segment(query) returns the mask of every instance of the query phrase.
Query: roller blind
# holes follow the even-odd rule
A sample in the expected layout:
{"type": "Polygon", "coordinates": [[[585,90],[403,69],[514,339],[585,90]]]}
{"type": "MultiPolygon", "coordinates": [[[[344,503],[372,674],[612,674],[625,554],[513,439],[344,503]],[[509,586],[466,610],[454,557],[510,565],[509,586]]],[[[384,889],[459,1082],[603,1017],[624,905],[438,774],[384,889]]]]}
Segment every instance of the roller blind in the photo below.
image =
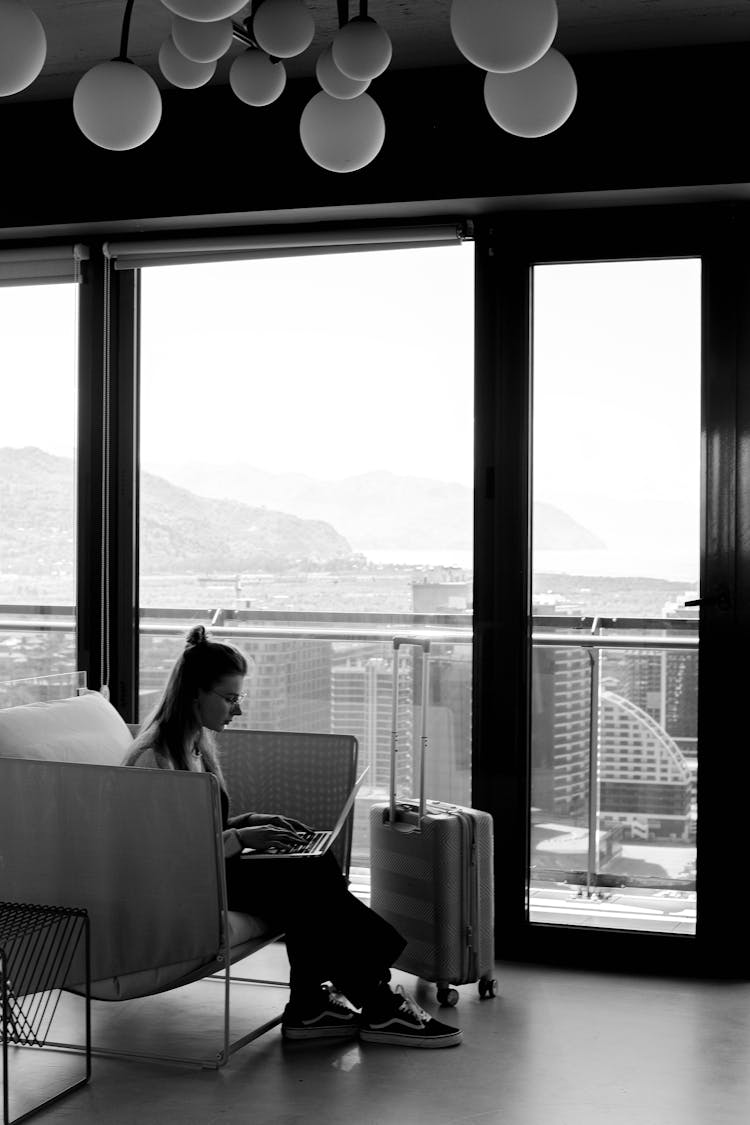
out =
{"type": "Polygon", "coordinates": [[[14,286],[36,284],[69,283],[77,283],[81,281],[81,262],[89,258],[88,247],[78,244],[59,246],[34,247],[11,249],[0,249],[0,286],[14,286]]]}
{"type": "Polygon", "coordinates": [[[116,270],[131,270],[149,266],[203,263],[207,262],[329,253],[342,253],[368,250],[458,245],[470,235],[464,224],[455,223],[443,225],[349,229],[333,231],[277,232],[236,237],[211,236],[203,238],[169,239],[110,242],[104,244],[103,250],[116,270]]]}

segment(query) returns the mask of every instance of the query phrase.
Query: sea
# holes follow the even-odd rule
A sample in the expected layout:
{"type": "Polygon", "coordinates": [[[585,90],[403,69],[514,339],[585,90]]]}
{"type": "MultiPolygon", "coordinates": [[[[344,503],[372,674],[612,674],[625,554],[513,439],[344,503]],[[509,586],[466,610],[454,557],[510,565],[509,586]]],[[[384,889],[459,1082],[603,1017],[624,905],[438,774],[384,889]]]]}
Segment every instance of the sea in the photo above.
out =
{"type": "MultiPolygon", "coordinates": [[[[699,553],[683,550],[652,550],[647,545],[641,548],[624,549],[568,550],[539,550],[534,552],[533,560],[535,573],[563,574],[593,577],[634,577],[657,578],[682,583],[689,589],[697,585],[699,573],[699,553]]],[[[415,549],[362,549],[362,553],[372,562],[431,567],[455,567],[469,571],[473,570],[473,555],[471,550],[450,548],[436,549],[415,549]]]]}

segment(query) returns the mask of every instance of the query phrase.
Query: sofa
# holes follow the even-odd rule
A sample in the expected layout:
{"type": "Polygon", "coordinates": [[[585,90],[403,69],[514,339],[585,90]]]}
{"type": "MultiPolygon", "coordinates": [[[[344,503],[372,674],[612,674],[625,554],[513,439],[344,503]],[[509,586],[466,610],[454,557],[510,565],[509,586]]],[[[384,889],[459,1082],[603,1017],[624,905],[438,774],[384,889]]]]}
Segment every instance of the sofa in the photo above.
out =
{"type": "MultiPolygon", "coordinates": [[[[224,1065],[235,1051],[279,1023],[281,1015],[229,1043],[230,966],[282,936],[260,918],[227,910],[219,794],[217,780],[209,774],[127,768],[121,765],[134,733],[102,694],[90,692],[67,698],[0,709],[0,901],[72,906],[87,909],[91,927],[91,998],[119,1002],[174,989],[223,971],[225,987],[224,1041],[215,1056],[186,1060],[213,1067],[224,1065]]],[[[285,813],[321,828],[332,827],[356,778],[357,741],[353,736],[233,730],[216,737],[233,813],[248,810],[285,813]]],[[[337,843],[341,865],[348,870],[352,818],[337,843]]]]}

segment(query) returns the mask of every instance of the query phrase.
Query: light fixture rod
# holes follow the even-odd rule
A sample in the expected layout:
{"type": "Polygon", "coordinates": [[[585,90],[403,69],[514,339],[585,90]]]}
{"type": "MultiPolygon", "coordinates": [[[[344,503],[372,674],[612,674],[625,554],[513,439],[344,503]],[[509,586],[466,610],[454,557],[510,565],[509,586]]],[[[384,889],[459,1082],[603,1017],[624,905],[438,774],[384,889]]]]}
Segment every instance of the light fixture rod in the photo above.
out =
{"type": "Polygon", "coordinates": [[[361,19],[368,19],[368,0],[360,0],[359,10],[359,14],[361,19]]]}
{"type": "Polygon", "coordinates": [[[134,0],[126,0],[125,10],[124,10],[122,26],[120,46],[120,52],[116,61],[128,61],[128,44],[131,18],[134,0]]]}
{"type": "MultiPolygon", "coordinates": [[[[241,43],[246,47],[251,48],[257,48],[257,44],[246,29],[234,22],[232,24],[232,31],[233,39],[241,43]]],[[[245,22],[249,24],[250,20],[245,22]]]]}
{"type": "Polygon", "coordinates": [[[339,28],[343,27],[349,21],[349,0],[337,0],[338,20],[339,28]]]}

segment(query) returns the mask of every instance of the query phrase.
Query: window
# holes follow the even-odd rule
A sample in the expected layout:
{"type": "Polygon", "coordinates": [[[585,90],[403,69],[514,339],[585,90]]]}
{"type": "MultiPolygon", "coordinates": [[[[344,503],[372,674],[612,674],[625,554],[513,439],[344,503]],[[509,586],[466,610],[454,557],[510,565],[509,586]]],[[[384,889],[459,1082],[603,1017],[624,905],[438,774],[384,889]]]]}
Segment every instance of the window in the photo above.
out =
{"type": "Polygon", "coordinates": [[[8,278],[0,258],[0,361],[1,407],[0,412],[0,631],[0,682],[75,670],[76,558],[77,287],[72,284],[10,284],[19,278],[8,278]]]}
{"type": "Polygon", "coordinates": [[[531,860],[530,920],[695,934],[695,907],[698,654],[697,611],[684,605],[698,594],[700,554],[700,336],[701,264],[695,259],[572,263],[534,268],[533,457],[533,614],[535,641],[533,658],[531,860]],[[571,786],[571,753],[580,769],[571,786]],[[674,889],[687,890],[688,901],[674,899],[674,889]],[[640,642],[622,647],[636,633],[640,642]]]}
{"type": "MultiPolygon", "coordinates": [[[[372,766],[357,808],[353,864],[368,865],[368,807],[386,796],[390,763],[392,637],[429,624],[433,635],[429,722],[429,795],[470,804],[473,419],[473,247],[465,245],[149,268],[142,270],[140,552],[140,707],[142,719],[160,691],[190,623],[200,621],[221,629],[255,661],[243,723],[252,728],[350,732],[359,738],[360,761],[372,766]]],[[[402,751],[412,750],[420,686],[420,649],[401,650],[402,751]]],[[[410,752],[402,755],[400,790],[410,796],[419,779],[410,752]]]]}

